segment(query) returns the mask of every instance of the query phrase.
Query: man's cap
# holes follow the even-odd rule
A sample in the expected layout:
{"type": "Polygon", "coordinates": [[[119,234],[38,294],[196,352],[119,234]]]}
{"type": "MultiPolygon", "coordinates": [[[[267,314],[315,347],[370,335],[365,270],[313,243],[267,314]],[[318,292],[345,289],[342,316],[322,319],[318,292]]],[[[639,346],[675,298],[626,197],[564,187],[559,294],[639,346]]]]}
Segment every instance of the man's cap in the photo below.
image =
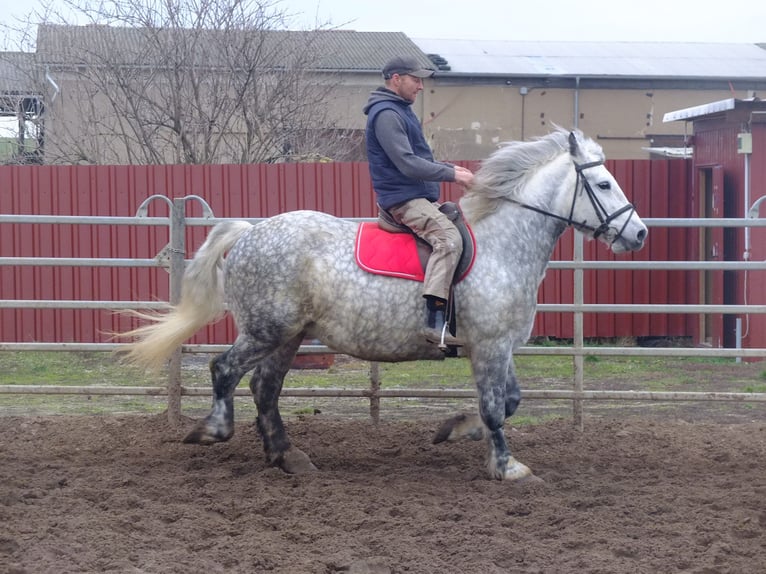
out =
{"type": "Polygon", "coordinates": [[[434,70],[424,68],[416,58],[411,56],[399,56],[388,61],[382,70],[384,79],[389,79],[395,74],[403,75],[405,74],[420,78],[424,78],[429,77],[434,74],[434,70]]]}

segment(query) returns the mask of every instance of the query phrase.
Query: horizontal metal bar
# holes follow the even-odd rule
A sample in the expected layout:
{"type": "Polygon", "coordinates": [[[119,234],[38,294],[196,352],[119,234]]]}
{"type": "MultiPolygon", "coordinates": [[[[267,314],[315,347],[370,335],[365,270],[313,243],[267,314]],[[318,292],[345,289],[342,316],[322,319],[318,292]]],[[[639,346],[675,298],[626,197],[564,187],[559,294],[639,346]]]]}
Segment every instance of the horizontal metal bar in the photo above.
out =
{"type": "Polygon", "coordinates": [[[628,401],[727,401],[750,402],[766,402],[766,393],[709,392],[681,392],[629,391],[584,391],[580,392],[559,390],[542,390],[538,391],[521,392],[523,399],[553,399],[576,400],[605,400],[628,401]]]}
{"type": "MultiPolygon", "coordinates": [[[[586,346],[578,349],[572,346],[553,346],[531,345],[520,347],[513,352],[517,355],[541,355],[548,356],[552,355],[565,356],[614,356],[618,355],[639,356],[709,357],[730,358],[744,357],[753,358],[766,358],[766,349],[752,348],[748,349],[720,348],[656,347],[616,347],[586,346]]],[[[227,350],[231,345],[201,345],[184,345],[182,349],[186,352],[201,353],[221,353],[227,350]]],[[[331,348],[320,345],[314,346],[302,346],[300,351],[308,354],[327,353],[336,353],[331,348]]]]}
{"type": "Polygon", "coordinates": [[[574,356],[641,356],[682,357],[751,358],[766,359],[766,349],[758,348],[739,349],[733,348],[705,348],[663,347],[616,347],[586,346],[581,348],[553,346],[549,347],[541,346],[522,347],[514,352],[518,355],[551,355],[574,356]]]}
{"type": "Polygon", "coordinates": [[[642,218],[642,221],[649,227],[687,228],[690,227],[702,227],[706,228],[723,227],[735,228],[740,227],[766,227],[766,218],[755,219],[749,218],[642,218]]]}
{"type": "Polygon", "coordinates": [[[537,312],[572,312],[595,313],[660,314],[687,314],[710,313],[743,314],[749,314],[766,313],[766,305],[684,305],[680,304],[668,305],[634,304],[538,304],[537,312]]]}
{"type": "Polygon", "coordinates": [[[131,217],[109,216],[79,216],[49,215],[40,215],[0,214],[0,224],[5,223],[58,224],[114,225],[159,226],[168,226],[170,221],[170,217],[131,217]]]}
{"type": "MultiPolygon", "coordinates": [[[[580,392],[564,390],[521,390],[522,399],[573,400],[607,400],[630,401],[717,401],[766,402],[766,393],[706,392],[607,391],[597,390],[580,392]]],[[[378,393],[381,398],[391,397],[404,398],[475,398],[476,394],[474,390],[460,389],[382,389],[378,393]]],[[[245,395],[249,395],[249,390],[241,389],[245,395]]]]}
{"type": "Polygon", "coordinates": [[[125,344],[107,343],[72,343],[42,342],[0,342],[0,351],[12,351],[16,352],[21,351],[69,352],[74,351],[99,352],[105,352],[114,351],[125,344]]]}
{"type": "MultiPolygon", "coordinates": [[[[50,223],[83,224],[91,223],[113,225],[129,224],[148,225],[167,225],[171,216],[161,217],[90,216],[54,215],[15,214],[0,214],[0,223],[50,223]]],[[[749,226],[761,227],[766,225],[766,218],[656,218],[646,217],[641,220],[648,226],[666,226],[681,227],[702,226],[706,227],[719,226],[744,227],[749,226]]],[[[256,223],[266,218],[234,218],[206,217],[188,217],[184,219],[191,224],[204,225],[213,225],[223,221],[234,219],[240,219],[256,223]]],[[[374,217],[343,218],[353,222],[367,221],[377,221],[374,217]]]]}
{"type": "MultiPolygon", "coordinates": [[[[602,260],[596,261],[590,260],[582,261],[552,260],[549,264],[550,269],[636,270],[675,270],[679,271],[694,270],[766,270],[766,261],[694,261],[606,261],[602,260]]],[[[167,267],[154,259],[91,258],[35,257],[0,257],[0,266],[53,266],[57,267],[78,266],[107,267],[167,267]]]]}
{"type": "Polygon", "coordinates": [[[15,308],[26,309],[30,308],[49,309],[110,309],[119,310],[124,309],[151,310],[167,310],[170,306],[168,302],[156,301],[151,302],[145,301],[113,301],[59,300],[0,300],[0,308],[15,308]]]}
{"type": "MultiPolygon", "coordinates": [[[[195,354],[204,353],[222,353],[229,349],[231,345],[207,344],[186,344],[182,346],[182,352],[195,354]]],[[[329,347],[319,344],[321,345],[301,345],[299,349],[299,354],[315,355],[316,354],[340,354],[329,347]]]]}
{"type": "MultiPolygon", "coordinates": [[[[634,304],[580,304],[538,304],[537,311],[542,312],[624,313],[629,314],[683,314],[714,313],[737,314],[755,314],[766,313],[766,305],[684,305],[680,304],[668,305],[634,304]]],[[[170,308],[170,303],[159,301],[113,301],[59,300],[0,300],[0,308],[37,309],[111,309],[118,310],[127,309],[166,310],[170,308]]]]}
{"type": "MultiPolygon", "coordinates": [[[[713,401],[766,402],[766,393],[706,392],[607,391],[529,390],[522,392],[522,399],[569,400],[660,401],[713,401]]],[[[167,396],[166,387],[128,387],[41,385],[0,385],[0,395],[30,394],[51,395],[156,396],[167,396]]],[[[477,393],[470,389],[381,389],[375,394],[383,398],[446,398],[473,399],[477,393]]],[[[368,398],[374,394],[368,389],[312,388],[284,388],[280,395],[284,397],[349,397],[368,398]]],[[[211,397],[211,389],[206,387],[181,387],[182,396],[211,397]]],[[[251,390],[244,388],[239,388],[234,391],[236,396],[251,396],[251,390]]]]}
{"type": "Polygon", "coordinates": [[[679,271],[692,270],[766,270],[766,261],[735,262],[731,261],[624,261],[594,261],[590,260],[582,261],[552,260],[549,264],[549,269],[583,269],[606,270],[623,270],[627,269],[638,270],[675,270],[679,271]]]}
{"type": "MultiPolygon", "coordinates": [[[[757,358],[766,359],[766,349],[758,348],[697,348],[675,347],[614,347],[588,346],[580,348],[569,346],[543,346],[533,345],[521,347],[515,350],[515,355],[600,356],[653,356],[738,358],[757,358]]],[[[0,351],[40,351],[57,352],[78,351],[109,352],[123,347],[128,343],[28,343],[0,342],[0,351]]],[[[229,349],[231,345],[195,344],[182,345],[183,353],[221,353],[229,349]]],[[[302,345],[297,352],[302,355],[329,354],[338,354],[335,350],[323,345],[302,345]]]]}
{"type": "MultiPolygon", "coordinates": [[[[0,214],[0,223],[59,224],[112,225],[168,226],[170,221],[170,217],[79,216],[55,215],[7,214],[0,214]]],[[[734,228],[757,227],[766,227],[766,218],[647,218],[641,220],[649,227],[687,228],[692,227],[725,227],[734,228]]],[[[188,217],[184,222],[189,226],[212,226],[218,223],[235,219],[240,219],[256,224],[266,218],[226,218],[212,217],[208,218],[188,217]]],[[[343,218],[349,221],[358,222],[377,221],[375,217],[343,218]]]]}
{"type": "MultiPolygon", "coordinates": [[[[649,227],[661,227],[678,228],[701,227],[766,227],[766,218],[647,218],[641,220],[649,227]]],[[[212,218],[208,219],[194,218],[187,218],[186,221],[202,225],[227,220],[224,218],[212,218]]],[[[358,222],[377,221],[377,218],[343,218],[349,221],[358,222]]],[[[261,220],[246,219],[254,223],[261,220]]]]}
{"type": "Polygon", "coordinates": [[[134,259],[112,258],[76,258],[54,257],[0,257],[0,266],[53,266],[57,267],[76,266],[109,267],[165,267],[165,265],[160,263],[155,259],[134,259]]]}
{"type": "MultiPolygon", "coordinates": [[[[124,347],[130,343],[73,343],[45,342],[0,342],[0,351],[12,351],[16,352],[23,351],[68,352],[75,351],[98,352],[112,352],[124,347]]],[[[231,345],[182,345],[182,351],[186,353],[220,353],[226,351],[231,345]]],[[[323,345],[302,345],[298,350],[298,355],[331,354],[336,354],[335,351],[323,345]]]]}

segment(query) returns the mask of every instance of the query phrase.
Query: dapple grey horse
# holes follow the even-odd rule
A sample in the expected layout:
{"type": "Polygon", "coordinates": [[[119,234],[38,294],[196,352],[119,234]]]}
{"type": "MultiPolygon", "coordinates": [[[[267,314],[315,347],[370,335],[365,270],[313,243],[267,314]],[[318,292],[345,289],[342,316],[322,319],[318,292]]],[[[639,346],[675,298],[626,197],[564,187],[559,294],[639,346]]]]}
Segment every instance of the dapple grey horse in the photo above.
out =
{"type": "MultiPolygon", "coordinates": [[[[358,224],[318,212],[295,210],[252,224],[241,221],[223,222],[214,227],[184,273],[181,302],[167,314],[145,315],[152,322],[126,334],[135,337],[126,350],[128,360],[146,367],[160,367],[177,346],[227,310],[232,314],[239,334],[230,349],[210,361],[214,399],[211,412],[188,435],[184,441],[205,444],[228,440],[234,433],[234,391],[243,375],[253,370],[250,386],[258,410],[257,423],[268,460],[291,474],[316,469],[307,455],[291,444],[277,406],[283,380],[304,337],[315,338],[340,353],[366,360],[391,362],[444,358],[441,350],[421,337],[423,323],[421,286],[418,282],[366,273],[355,264],[354,245],[358,224]]],[[[460,207],[475,236],[476,254],[471,272],[454,287],[456,317],[478,394],[479,415],[452,418],[437,434],[435,441],[485,437],[488,444],[487,470],[491,478],[516,481],[538,480],[528,467],[511,456],[504,432],[504,421],[516,411],[521,395],[514,368],[513,351],[528,340],[535,316],[537,293],[556,242],[568,225],[609,245],[614,253],[642,249],[648,232],[611,173],[605,168],[602,147],[579,132],[559,129],[534,141],[506,143],[480,165],[473,186],[460,201],[460,207]]]]}

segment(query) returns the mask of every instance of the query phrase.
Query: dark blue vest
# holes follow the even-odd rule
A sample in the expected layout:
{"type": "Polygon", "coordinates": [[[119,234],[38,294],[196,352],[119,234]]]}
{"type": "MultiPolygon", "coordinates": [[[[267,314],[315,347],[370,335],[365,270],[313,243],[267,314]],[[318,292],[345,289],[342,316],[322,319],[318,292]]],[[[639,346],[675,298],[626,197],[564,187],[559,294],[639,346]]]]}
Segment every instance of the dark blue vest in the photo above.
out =
{"type": "Polygon", "coordinates": [[[391,109],[400,115],[405,121],[408,138],[414,154],[433,162],[433,154],[424,137],[418,119],[409,105],[392,101],[383,101],[373,105],[368,113],[366,132],[366,144],[371,177],[378,203],[382,208],[387,209],[415,198],[425,198],[431,201],[438,201],[440,194],[440,182],[426,181],[411,178],[403,174],[391,161],[376,138],[373,127],[377,114],[386,109],[391,109]]]}

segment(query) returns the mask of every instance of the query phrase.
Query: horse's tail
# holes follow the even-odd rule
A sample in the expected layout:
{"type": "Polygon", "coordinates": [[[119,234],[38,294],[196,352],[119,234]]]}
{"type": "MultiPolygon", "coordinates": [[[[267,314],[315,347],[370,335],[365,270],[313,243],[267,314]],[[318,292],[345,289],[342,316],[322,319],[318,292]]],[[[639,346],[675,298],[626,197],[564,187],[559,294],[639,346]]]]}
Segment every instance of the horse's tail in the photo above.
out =
{"type": "Polygon", "coordinates": [[[214,227],[186,269],[183,277],[181,301],[167,313],[157,314],[130,312],[130,314],[153,322],[123,334],[120,336],[135,337],[135,341],[119,350],[128,362],[153,370],[160,368],[173,351],[203,326],[222,317],[225,312],[221,271],[224,255],[252,225],[244,221],[221,222],[214,227]]]}

